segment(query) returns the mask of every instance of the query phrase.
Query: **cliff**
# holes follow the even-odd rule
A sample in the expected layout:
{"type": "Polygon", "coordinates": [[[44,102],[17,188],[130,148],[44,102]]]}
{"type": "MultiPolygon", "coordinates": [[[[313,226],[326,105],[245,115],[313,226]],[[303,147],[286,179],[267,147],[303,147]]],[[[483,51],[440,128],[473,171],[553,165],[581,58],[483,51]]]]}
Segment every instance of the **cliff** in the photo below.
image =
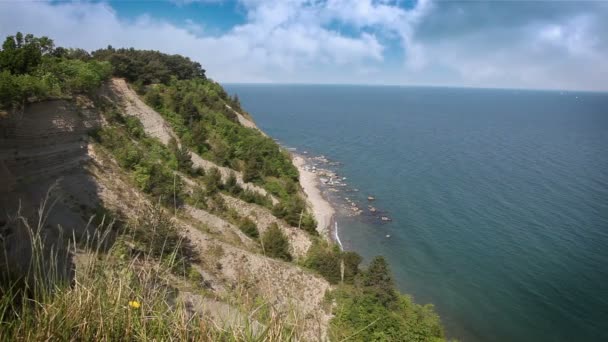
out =
{"type": "MultiPolygon", "coordinates": [[[[40,47],[45,41],[30,37],[28,54],[18,54],[20,46],[0,50],[0,110],[0,250],[0,292],[6,300],[0,302],[1,321],[6,323],[0,333],[0,340],[28,339],[89,340],[302,340],[359,339],[358,324],[372,326],[365,315],[356,323],[342,314],[356,311],[345,304],[344,298],[356,299],[365,294],[372,305],[395,312],[401,308],[418,308],[396,294],[386,266],[374,280],[373,269],[364,274],[359,268],[362,259],[353,252],[342,252],[326,240],[330,215],[312,204],[310,181],[302,191],[300,175],[289,154],[257,128],[250,115],[216,83],[206,78],[199,64],[182,57],[150,51],[103,49],[77,58],[72,50],[40,47]],[[31,69],[21,70],[18,60],[30,58],[31,69]],[[35,301],[37,306],[23,305],[35,301]]],[[[443,336],[433,311],[408,315],[410,320],[425,318],[428,336],[443,336]]],[[[401,330],[408,326],[405,321],[396,321],[401,330]]]]}

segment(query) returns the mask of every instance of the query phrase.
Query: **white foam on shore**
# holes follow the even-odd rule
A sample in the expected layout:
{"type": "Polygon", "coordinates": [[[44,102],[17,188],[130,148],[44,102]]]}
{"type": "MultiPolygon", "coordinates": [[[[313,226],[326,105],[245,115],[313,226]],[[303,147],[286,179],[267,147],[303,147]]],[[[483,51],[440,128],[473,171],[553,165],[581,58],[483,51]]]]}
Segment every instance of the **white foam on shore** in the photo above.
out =
{"type": "Polygon", "coordinates": [[[340,250],[344,250],[343,247],[343,246],[339,237],[338,228],[338,224],[336,220],[335,223],[335,237],[336,241],[338,244],[340,248],[340,250]]]}

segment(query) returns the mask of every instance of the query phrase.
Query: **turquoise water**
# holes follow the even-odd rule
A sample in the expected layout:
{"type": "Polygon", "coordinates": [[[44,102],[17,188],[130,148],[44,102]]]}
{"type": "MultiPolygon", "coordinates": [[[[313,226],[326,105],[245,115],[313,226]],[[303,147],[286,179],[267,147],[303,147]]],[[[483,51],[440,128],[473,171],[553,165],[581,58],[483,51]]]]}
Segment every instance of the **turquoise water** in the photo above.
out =
{"type": "Polygon", "coordinates": [[[355,250],[367,258],[381,253],[389,259],[399,287],[421,303],[432,302],[440,314],[450,336],[466,341],[608,341],[608,94],[558,92],[399,87],[260,85],[228,85],[228,91],[237,94],[262,129],[286,145],[344,163],[339,169],[351,185],[360,189],[359,196],[362,201],[369,193],[377,197],[376,206],[387,211],[394,221],[383,225],[360,218],[340,217],[340,236],[346,248],[355,250]]]}

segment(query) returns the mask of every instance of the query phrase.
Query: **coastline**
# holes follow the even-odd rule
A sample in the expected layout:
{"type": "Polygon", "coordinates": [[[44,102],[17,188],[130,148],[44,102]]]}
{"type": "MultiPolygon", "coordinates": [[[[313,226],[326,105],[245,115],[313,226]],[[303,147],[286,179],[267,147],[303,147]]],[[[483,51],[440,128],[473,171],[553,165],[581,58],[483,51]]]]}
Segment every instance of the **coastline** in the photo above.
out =
{"type": "Polygon", "coordinates": [[[322,194],[319,185],[319,181],[316,174],[305,167],[307,162],[304,156],[292,153],[292,161],[298,170],[300,175],[300,184],[306,196],[315,218],[317,222],[317,230],[319,235],[330,241],[337,241],[341,247],[340,239],[337,234],[337,225],[335,217],[336,211],[334,207],[322,194]]]}

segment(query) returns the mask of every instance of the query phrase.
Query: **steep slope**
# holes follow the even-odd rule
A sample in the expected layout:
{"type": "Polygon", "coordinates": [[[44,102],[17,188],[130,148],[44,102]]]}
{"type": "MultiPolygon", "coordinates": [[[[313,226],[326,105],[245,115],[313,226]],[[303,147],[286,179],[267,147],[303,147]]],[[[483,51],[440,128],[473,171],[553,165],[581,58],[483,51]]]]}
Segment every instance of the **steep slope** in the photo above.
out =
{"type": "Polygon", "coordinates": [[[311,236],[297,227],[292,227],[282,220],[278,219],[267,209],[255,204],[248,203],[236,198],[228,196],[223,196],[228,207],[237,211],[253,219],[256,223],[262,235],[272,223],[277,223],[279,227],[288,239],[292,255],[297,258],[303,258],[312,244],[311,236]]]}
{"type": "MultiPolygon", "coordinates": [[[[150,136],[159,139],[163,144],[167,145],[172,138],[180,145],[179,137],[173,131],[170,125],[165,121],[161,115],[145,104],[129,86],[124,79],[113,78],[107,87],[103,88],[102,95],[110,97],[114,101],[122,106],[126,115],[134,116],[140,120],[143,125],[145,132],[150,136]]],[[[266,190],[253,184],[244,182],[242,174],[240,172],[223,167],[202,158],[194,152],[189,152],[195,167],[199,167],[207,171],[213,168],[217,168],[221,173],[223,180],[227,180],[231,173],[236,175],[237,183],[244,188],[258,193],[263,196],[269,195],[274,205],[279,202],[275,197],[268,194],[266,190]]]]}
{"type": "MultiPolygon", "coordinates": [[[[222,226],[231,224],[213,215],[187,206],[183,212],[197,218],[198,223],[184,220],[178,216],[173,218],[182,228],[201,260],[200,266],[205,278],[215,284],[212,290],[218,298],[227,298],[232,295],[227,289],[238,287],[245,287],[249,296],[264,298],[279,312],[296,314],[303,327],[302,333],[309,340],[325,339],[328,323],[331,316],[327,314],[324,308],[324,294],[330,287],[326,280],[301,269],[294,264],[278,261],[222,241],[223,236],[215,237],[219,233],[227,234],[222,226]],[[205,232],[209,227],[215,234],[211,234],[205,232]]],[[[91,155],[97,166],[93,172],[99,185],[101,199],[105,205],[128,216],[135,217],[142,214],[141,208],[152,206],[147,196],[133,189],[128,182],[128,177],[122,175],[119,166],[108,156],[94,147],[91,155]]],[[[240,236],[241,240],[248,241],[244,247],[252,247],[251,240],[245,236],[240,236]]],[[[233,231],[237,231],[234,226],[233,231]]]]}
{"type": "Polygon", "coordinates": [[[266,135],[263,131],[261,131],[253,121],[247,118],[242,114],[232,108],[230,105],[226,104],[225,106],[236,115],[238,120],[241,125],[245,127],[254,129],[259,131],[261,134],[266,135]]]}
{"type": "MultiPolygon", "coordinates": [[[[86,133],[104,126],[102,117],[91,101],[81,96],[79,104],[64,100],[42,102],[27,106],[13,127],[6,127],[0,148],[7,187],[2,196],[2,213],[15,213],[19,202],[32,218],[34,211],[50,185],[57,181],[58,185],[48,199],[55,204],[48,212],[47,225],[52,226],[60,225],[68,235],[82,232],[95,208],[102,207],[131,219],[144,219],[145,209],[153,206],[150,197],[135,188],[130,177],[125,173],[111,155],[101,147],[89,141],[86,133]]],[[[301,336],[309,340],[325,339],[329,318],[324,307],[324,294],[330,287],[327,281],[290,263],[282,262],[263,256],[257,243],[240,231],[234,224],[204,210],[185,205],[173,219],[180,226],[201,261],[195,265],[202,277],[211,287],[207,288],[215,297],[226,301],[202,297],[182,288],[183,296],[201,311],[216,307],[215,318],[220,325],[228,321],[243,322],[238,309],[230,303],[233,288],[243,288],[250,298],[263,298],[274,310],[290,316],[301,328],[301,336]]],[[[228,206],[256,220],[262,233],[271,222],[278,222],[292,242],[294,256],[302,257],[311,243],[305,233],[278,220],[265,208],[223,195],[228,206]]],[[[141,115],[147,122],[146,133],[166,142],[171,138],[171,131],[162,118],[152,110],[142,115],[147,106],[124,106],[124,115],[141,115]]],[[[23,246],[19,241],[24,236],[8,234],[5,238],[12,242],[8,249],[9,254],[19,252],[10,246],[23,246]]],[[[187,179],[189,183],[196,184],[195,180],[187,179]]]]}
{"type": "MultiPolygon", "coordinates": [[[[147,135],[157,138],[167,146],[171,138],[179,140],[169,125],[160,114],[145,104],[127,84],[124,80],[114,78],[102,94],[110,97],[122,104],[124,114],[137,117],[141,121],[147,135]]],[[[255,221],[261,233],[273,222],[277,222],[290,241],[290,245],[294,256],[303,258],[311,244],[310,237],[303,231],[289,225],[273,216],[268,210],[260,206],[248,203],[230,196],[224,196],[230,207],[255,221]]],[[[190,152],[194,166],[200,167],[206,170],[217,168],[225,181],[232,174],[236,175],[237,183],[244,188],[257,192],[262,195],[267,196],[267,191],[251,183],[244,183],[240,173],[231,169],[219,166],[209,161],[203,159],[195,153],[190,152]]],[[[187,212],[196,219],[204,218],[216,222],[215,227],[227,227],[240,237],[240,241],[251,240],[240,232],[238,228],[214,215],[199,209],[188,207],[187,212]]],[[[274,196],[270,196],[275,205],[278,201],[274,196]]],[[[234,111],[245,120],[243,116],[234,111]]],[[[251,125],[256,126],[250,120],[251,125]]]]}
{"type": "Polygon", "coordinates": [[[56,228],[59,224],[68,234],[82,232],[88,222],[72,209],[78,206],[94,206],[97,195],[96,183],[85,166],[90,159],[87,148],[87,132],[100,126],[100,120],[90,101],[81,97],[80,101],[74,102],[60,100],[37,103],[28,106],[20,113],[14,113],[12,120],[7,120],[0,123],[4,127],[0,147],[0,158],[2,162],[4,190],[0,199],[0,221],[5,222],[10,219],[6,215],[14,214],[20,205],[25,214],[30,214],[37,207],[51,185],[57,183],[56,191],[63,194],[62,198],[54,204],[54,209],[47,219],[47,224],[56,228]]]}
{"type": "Polygon", "coordinates": [[[248,114],[241,110],[237,96],[230,97],[219,83],[207,78],[200,64],[182,56],[130,49],[103,48],[90,55],[82,50],[55,49],[51,39],[18,34],[5,39],[0,55],[4,63],[0,75],[0,309],[2,320],[0,340],[266,340],[271,341],[330,340],[438,340],[444,336],[433,308],[416,305],[396,291],[385,259],[374,258],[367,269],[360,269],[361,257],[314,236],[325,228],[330,216],[317,217],[322,229],[315,231],[316,224],[302,191],[303,181],[288,152],[258,130],[248,114]],[[123,79],[110,79],[110,75],[125,77],[158,112],[147,106],[123,79]]]}

